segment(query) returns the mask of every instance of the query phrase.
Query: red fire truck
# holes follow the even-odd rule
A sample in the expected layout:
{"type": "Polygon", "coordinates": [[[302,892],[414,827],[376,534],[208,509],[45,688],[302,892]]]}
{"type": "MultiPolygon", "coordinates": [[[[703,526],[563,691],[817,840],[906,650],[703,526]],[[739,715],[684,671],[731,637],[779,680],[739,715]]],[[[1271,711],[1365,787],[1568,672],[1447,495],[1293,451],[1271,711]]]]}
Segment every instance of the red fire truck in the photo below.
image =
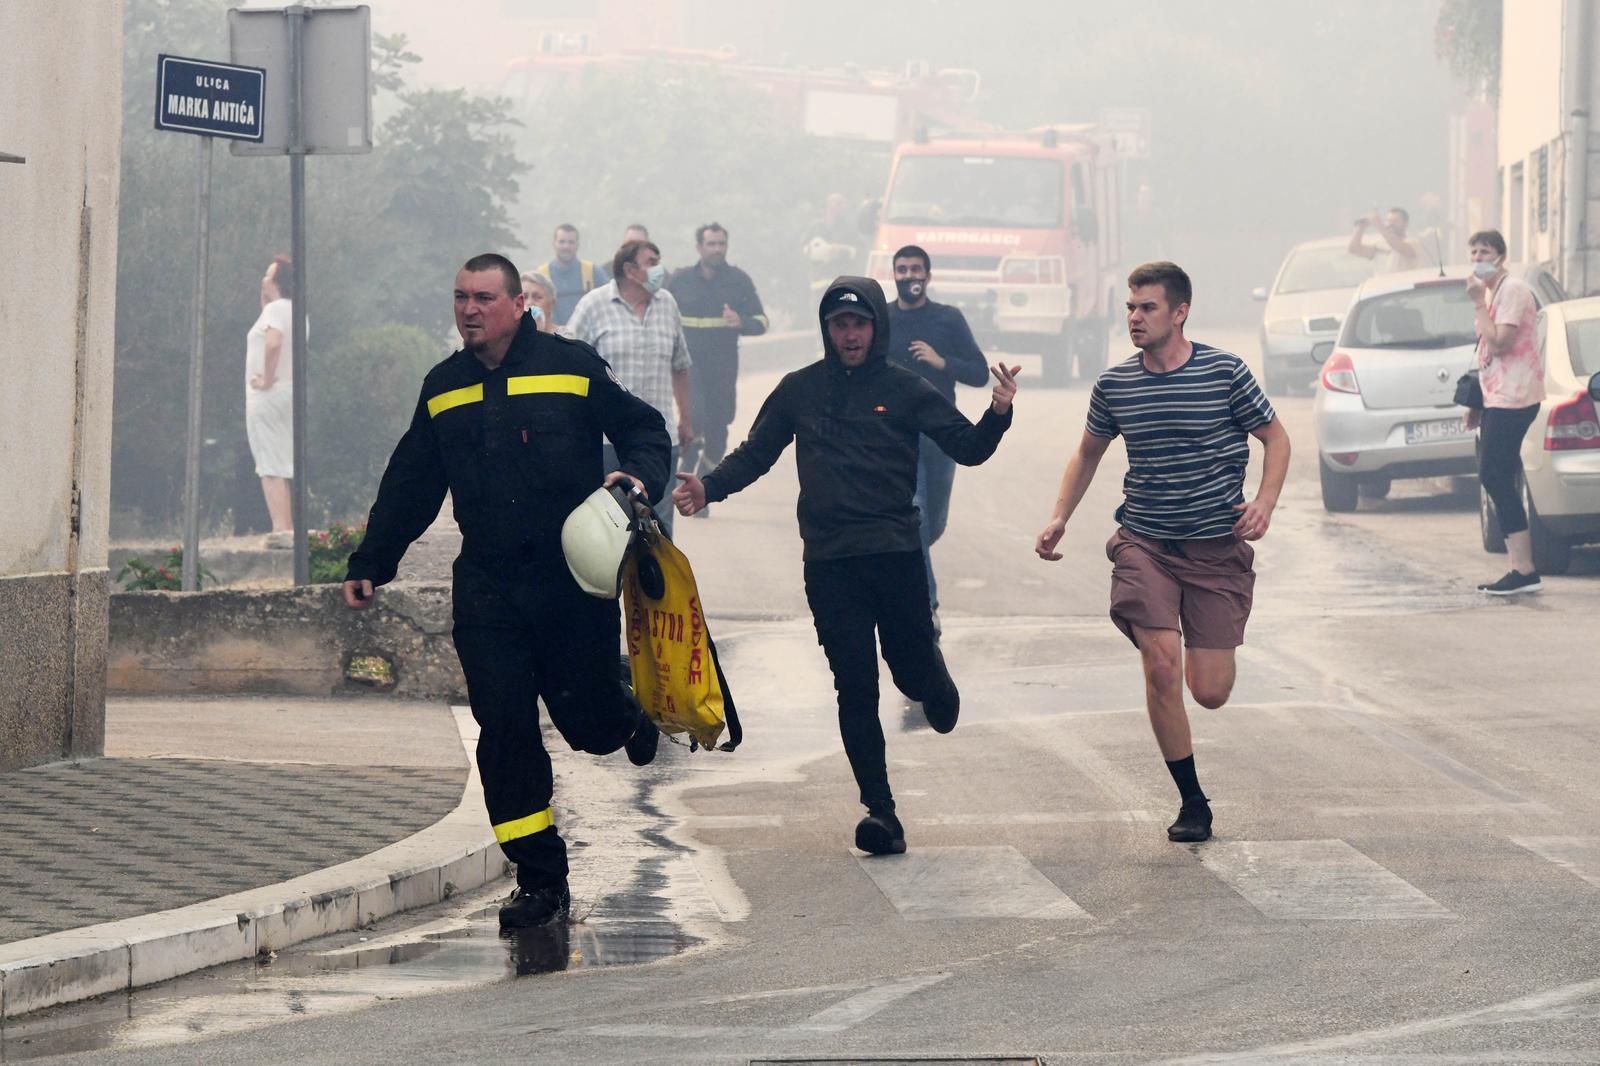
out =
{"type": "Polygon", "coordinates": [[[1109,329],[1121,325],[1120,239],[1117,159],[1110,136],[1088,125],[1044,127],[1019,133],[943,134],[935,138],[918,137],[896,148],[868,270],[893,294],[892,251],[911,243],[925,248],[932,259],[930,297],[963,310],[982,346],[1040,355],[1046,383],[1067,383],[1076,363],[1080,377],[1093,378],[1107,363],[1109,329]]]}

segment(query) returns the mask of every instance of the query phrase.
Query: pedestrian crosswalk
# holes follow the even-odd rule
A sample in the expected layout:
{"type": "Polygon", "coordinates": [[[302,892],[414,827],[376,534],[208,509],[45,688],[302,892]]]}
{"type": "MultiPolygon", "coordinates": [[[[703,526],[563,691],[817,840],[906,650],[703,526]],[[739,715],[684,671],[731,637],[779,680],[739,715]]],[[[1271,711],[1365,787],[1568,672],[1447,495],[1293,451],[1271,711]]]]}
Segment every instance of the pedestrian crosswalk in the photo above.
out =
{"type": "MultiPolygon", "coordinates": [[[[1344,839],[1242,841],[1216,840],[1186,848],[1198,869],[1222,889],[1242,899],[1261,917],[1273,921],[1383,922],[1454,919],[1456,912],[1344,839]]],[[[842,850],[856,870],[891,905],[899,918],[911,921],[985,919],[1093,921],[1096,916],[1038,868],[1024,852],[1011,845],[942,846],[915,843],[904,856],[866,856],[842,850]]],[[[1509,838],[1522,852],[1568,872],[1600,890],[1600,837],[1543,836],[1509,838]]],[[[1111,819],[1102,811],[1100,821],[1145,822],[1146,818],[1111,819]]]]}

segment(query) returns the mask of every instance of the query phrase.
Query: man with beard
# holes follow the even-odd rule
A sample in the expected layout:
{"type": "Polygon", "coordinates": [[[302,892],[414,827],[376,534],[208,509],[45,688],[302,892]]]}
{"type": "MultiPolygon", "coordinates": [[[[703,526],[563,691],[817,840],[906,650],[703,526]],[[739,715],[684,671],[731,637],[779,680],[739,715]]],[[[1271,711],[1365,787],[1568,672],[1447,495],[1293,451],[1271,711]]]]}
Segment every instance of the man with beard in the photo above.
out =
{"type": "Polygon", "coordinates": [[[1184,337],[1192,291],[1189,276],[1173,262],[1154,262],[1137,267],[1128,277],[1127,319],[1130,337],[1140,352],[1102,372],[1092,389],[1086,431],[1065,470],[1051,518],[1034,546],[1041,560],[1060,561],[1057,546],[1112,439],[1121,434],[1126,441],[1129,469],[1124,481],[1125,501],[1115,514],[1119,527],[1105,548],[1112,563],[1111,621],[1142,653],[1148,716],[1163,757],[1180,794],[1181,810],[1167,832],[1173,842],[1200,842],[1211,837],[1212,811],[1198,782],[1183,689],[1205,708],[1221,708],[1230,696],[1236,676],[1236,648],[1241,645],[1253,601],[1253,542],[1266,533],[1289,467],[1289,436],[1250,371],[1236,355],[1184,337]],[[1251,435],[1265,446],[1262,482],[1254,499],[1246,502],[1243,491],[1251,435]]]}
{"type": "MultiPolygon", "coordinates": [[[[696,246],[700,259],[699,264],[676,271],[666,286],[677,300],[693,364],[690,376],[692,401],[698,435],[698,456],[683,465],[698,475],[716,467],[726,453],[728,429],[735,415],[740,336],[760,336],[768,328],[768,320],[751,278],[741,269],[727,262],[728,233],[719,223],[711,222],[696,230],[696,246]]],[[[709,510],[703,509],[696,514],[706,516],[709,510]]]]}
{"type": "Polygon", "coordinates": [[[596,488],[628,479],[654,498],[664,493],[671,444],[660,413],[625,390],[591,347],[538,329],[526,310],[518,272],[508,259],[490,252],[468,260],[455,277],[455,319],[465,346],[427,373],[412,421],[385,470],[362,544],[350,557],[342,594],[348,608],[370,606],[376,587],[391,581],[408,546],[429,527],[449,491],[463,540],[453,571],[453,639],[465,675],[471,710],[481,729],[476,755],[490,820],[506,858],[516,865],[517,892],[499,913],[503,927],[539,926],[565,920],[570,904],[566,850],[551,813],[552,765],[541,738],[537,700],[542,697],[554,724],[572,748],[601,756],[626,745],[630,760],[643,766],[654,758],[659,732],[617,681],[620,607],[581,591],[565,563],[560,536],[564,518],[596,488]],[[608,471],[602,465],[602,434],[614,442],[620,462],[608,471]]]}
{"type": "MultiPolygon", "coordinates": [[[[982,387],[988,379],[987,364],[960,309],[928,299],[927,290],[931,276],[931,259],[922,247],[909,244],[895,252],[892,261],[898,299],[889,306],[890,345],[889,361],[913,370],[930,382],[946,399],[954,403],[956,383],[982,387]]],[[[931,546],[939,540],[946,528],[956,464],[926,436],[920,440],[917,486],[914,502],[920,514],[922,543],[935,630],[939,630],[937,582],[931,562],[931,546]]]]}
{"type": "Polygon", "coordinates": [[[855,846],[871,854],[900,854],[907,848],[888,780],[878,704],[878,641],[898,690],[922,706],[931,727],[944,734],[956,726],[960,700],[933,633],[914,497],[919,437],[925,433],[958,462],[975,466],[990,458],[1011,421],[1017,368],[996,367],[992,403],[975,427],[932,386],[911,371],[888,364],[888,310],[880,285],[870,278],[838,277],[823,295],[820,312],[825,358],[785,376],[762,406],[747,440],[703,479],[682,471],[673,497],[680,513],[689,515],[744,488],[766,473],[794,440],[800,489],[797,511],[804,552],[805,587],[818,635],[834,676],[842,738],[867,814],[856,827],[855,846]]]}

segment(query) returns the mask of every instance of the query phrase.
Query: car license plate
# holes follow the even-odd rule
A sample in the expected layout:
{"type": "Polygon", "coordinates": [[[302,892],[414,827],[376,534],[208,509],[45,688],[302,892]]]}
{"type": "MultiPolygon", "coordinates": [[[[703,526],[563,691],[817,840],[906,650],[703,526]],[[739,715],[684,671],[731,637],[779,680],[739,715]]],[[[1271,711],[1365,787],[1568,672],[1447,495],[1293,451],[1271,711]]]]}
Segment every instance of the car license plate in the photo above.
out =
{"type": "Polygon", "coordinates": [[[1405,437],[1407,445],[1459,439],[1470,436],[1470,431],[1462,418],[1454,418],[1432,421],[1407,423],[1405,427],[1405,437]]]}

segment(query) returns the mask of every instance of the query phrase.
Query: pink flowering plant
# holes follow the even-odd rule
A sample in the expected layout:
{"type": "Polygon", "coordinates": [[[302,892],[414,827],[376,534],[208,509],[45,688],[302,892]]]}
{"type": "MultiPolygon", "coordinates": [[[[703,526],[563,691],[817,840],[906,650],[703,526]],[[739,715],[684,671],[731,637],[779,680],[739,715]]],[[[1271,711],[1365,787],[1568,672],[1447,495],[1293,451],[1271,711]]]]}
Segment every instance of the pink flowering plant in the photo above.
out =
{"type": "Polygon", "coordinates": [[[340,583],[344,580],[349,557],[361,544],[367,528],[366,524],[355,525],[334,521],[325,530],[309,531],[308,536],[310,581],[314,583],[340,583]]]}
{"type": "MultiPolygon", "coordinates": [[[[130,558],[118,573],[116,580],[122,583],[123,591],[150,590],[180,591],[183,560],[183,549],[175,545],[169,549],[165,561],[160,563],[150,563],[138,557],[130,558]]],[[[207,581],[215,582],[214,574],[201,565],[197,574],[197,588],[202,588],[207,581]]]]}

